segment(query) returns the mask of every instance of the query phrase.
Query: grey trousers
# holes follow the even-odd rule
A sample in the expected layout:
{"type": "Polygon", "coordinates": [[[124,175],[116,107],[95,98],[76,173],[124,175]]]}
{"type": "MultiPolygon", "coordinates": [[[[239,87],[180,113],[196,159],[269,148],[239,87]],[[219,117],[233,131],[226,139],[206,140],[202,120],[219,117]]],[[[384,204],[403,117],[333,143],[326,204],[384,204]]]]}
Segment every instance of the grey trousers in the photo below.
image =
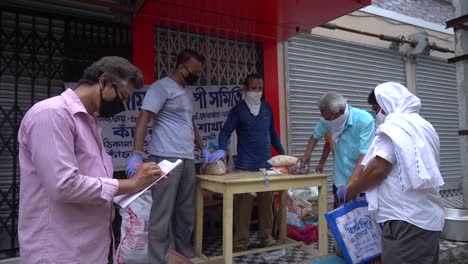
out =
{"type": "MultiPolygon", "coordinates": [[[[194,225],[195,203],[195,173],[194,160],[183,159],[183,164],[179,165],[167,178],[160,181],[152,191],[153,202],[150,213],[148,232],[148,249],[149,263],[154,264],[160,264],[167,263],[168,254],[174,249],[186,257],[191,259],[195,256],[191,239],[194,225]]],[[[147,161],[153,161],[157,163],[165,159],[174,162],[177,158],[166,158],[154,156],[150,156],[147,161]]]]}
{"type": "Polygon", "coordinates": [[[437,264],[439,256],[439,246],[440,232],[436,231],[431,231],[425,230],[404,221],[392,220],[384,223],[382,251],[382,260],[384,264],[437,264]]]}

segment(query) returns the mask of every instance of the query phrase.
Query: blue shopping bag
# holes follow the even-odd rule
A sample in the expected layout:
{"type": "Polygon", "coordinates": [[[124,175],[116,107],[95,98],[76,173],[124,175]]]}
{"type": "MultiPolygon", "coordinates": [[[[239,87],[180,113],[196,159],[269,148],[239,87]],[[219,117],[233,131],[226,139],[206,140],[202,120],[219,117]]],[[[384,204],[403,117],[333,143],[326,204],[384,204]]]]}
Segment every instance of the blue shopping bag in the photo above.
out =
{"type": "MultiPolygon", "coordinates": [[[[365,263],[372,259],[380,256],[382,252],[382,226],[376,222],[372,212],[368,212],[368,204],[365,198],[357,198],[346,204],[344,204],[332,211],[325,213],[325,217],[330,230],[342,251],[347,264],[358,264],[365,263]]],[[[344,195],[346,201],[347,188],[345,188],[344,195]]]]}

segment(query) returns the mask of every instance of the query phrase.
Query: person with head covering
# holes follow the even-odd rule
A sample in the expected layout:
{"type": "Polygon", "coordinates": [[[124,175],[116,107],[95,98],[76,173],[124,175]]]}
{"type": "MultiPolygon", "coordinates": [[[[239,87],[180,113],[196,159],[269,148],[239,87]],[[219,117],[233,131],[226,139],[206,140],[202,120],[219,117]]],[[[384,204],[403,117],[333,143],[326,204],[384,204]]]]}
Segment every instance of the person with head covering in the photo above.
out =
{"type": "Polygon", "coordinates": [[[348,201],[361,192],[366,191],[366,198],[369,204],[369,210],[374,212],[377,222],[383,224],[382,259],[384,263],[438,263],[440,233],[444,225],[444,207],[438,188],[444,184],[439,168],[439,155],[440,147],[438,135],[432,125],[419,115],[421,104],[420,99],[401,84],[390,82],[378,85],[373,91],[377,104],[375,109],[377,126],[376,136],[367,154],[363,160],[361,173],[351,178],[347,185],[340,188],[337,192],[337,198],[342,199],[346,191],[348,201]]]}

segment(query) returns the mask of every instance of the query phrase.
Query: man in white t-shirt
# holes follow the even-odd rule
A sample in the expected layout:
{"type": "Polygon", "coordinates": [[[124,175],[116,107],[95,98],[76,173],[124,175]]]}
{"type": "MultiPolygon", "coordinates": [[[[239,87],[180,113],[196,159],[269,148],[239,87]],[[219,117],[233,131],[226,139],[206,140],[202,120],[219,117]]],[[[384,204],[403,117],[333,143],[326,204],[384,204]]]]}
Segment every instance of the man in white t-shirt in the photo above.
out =
{"type": "Polygon", "coordinates": [[[346,189],[348,200],[366,190],[366,198],[369,204],[369,210],[374,212],[377,222],[384,224],[382,247],[382,259],[384,264],[399,263],[422,263],[426,264],[438,263],[440,233],[444,224],[444,207],[438,188],[444,184],[439,168],[439,154],[440,148],[438,135],[432,125],[419,115],[421,104],[420,99],[408,91],[406,87],[397,83],[388,82],[377,86],[370,95],[375,97],[377,104],[375,108],[377,129],[375,139],[363,160],[360,173],[350,179],[347,185],[337,190],[337,196],[342,199],[346,189]]]}

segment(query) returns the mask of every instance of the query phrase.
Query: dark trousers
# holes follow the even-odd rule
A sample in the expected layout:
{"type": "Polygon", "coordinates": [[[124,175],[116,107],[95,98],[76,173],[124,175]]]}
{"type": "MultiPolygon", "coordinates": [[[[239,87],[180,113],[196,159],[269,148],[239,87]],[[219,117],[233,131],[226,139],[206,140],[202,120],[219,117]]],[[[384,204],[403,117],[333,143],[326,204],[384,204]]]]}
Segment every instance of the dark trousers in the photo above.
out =
{"type": "Polygon", "coordinates": [[[440,231],[431,231],[423,229],[404,221],[392,220],[384,223],[382,250],[382,260],[384,264],[437,264],[439,257],[439,247],[440,231]]]}

